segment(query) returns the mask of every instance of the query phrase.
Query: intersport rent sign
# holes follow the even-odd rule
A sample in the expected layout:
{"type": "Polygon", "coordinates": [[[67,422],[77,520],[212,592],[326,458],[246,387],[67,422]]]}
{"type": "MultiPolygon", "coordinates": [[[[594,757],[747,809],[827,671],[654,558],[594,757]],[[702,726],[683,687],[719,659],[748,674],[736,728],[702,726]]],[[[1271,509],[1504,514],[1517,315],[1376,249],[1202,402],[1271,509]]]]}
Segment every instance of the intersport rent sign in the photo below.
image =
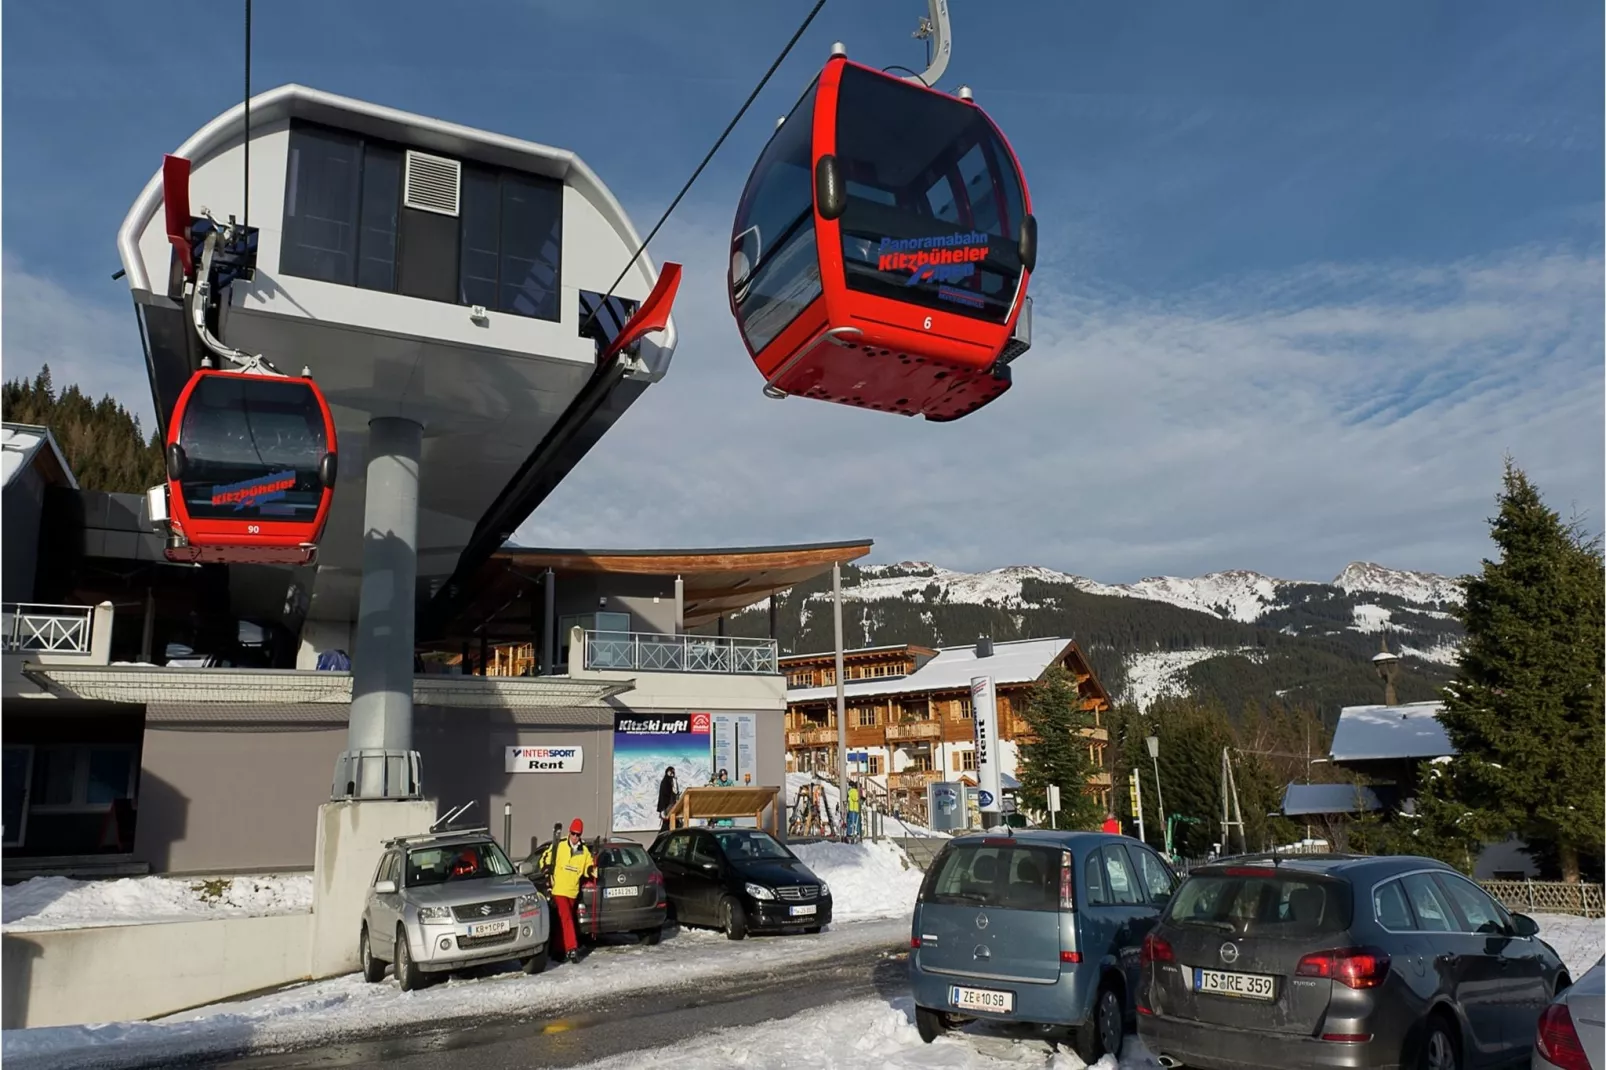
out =
{"type": "Polygon", "coordinates": [[[542,747],[508,746],[505,750],[505,773],[548,772],[562,773],[583,771],[583,748],[578,745],[568,746],[546,746],[542,747]]]}

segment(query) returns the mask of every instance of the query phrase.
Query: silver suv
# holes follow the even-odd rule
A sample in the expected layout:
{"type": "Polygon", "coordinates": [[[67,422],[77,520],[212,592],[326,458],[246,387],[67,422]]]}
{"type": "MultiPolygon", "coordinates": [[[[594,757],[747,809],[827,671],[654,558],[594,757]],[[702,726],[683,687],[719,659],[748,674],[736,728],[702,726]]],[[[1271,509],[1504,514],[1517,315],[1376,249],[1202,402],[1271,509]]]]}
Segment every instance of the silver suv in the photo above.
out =
{"type": "Polygon", "coordinates": [[[388,965],[394,963],[397,980],[405,992],[422,986],[424,974],[446,972],[497,961],[517,959],[526,973],[538,973],[546,967],[549,928],[547,904],[530,880],[519,873],[485,829],[406,837],[387,841],[365,901],[359,951],[365,981],[381,981],[388,965]]]}

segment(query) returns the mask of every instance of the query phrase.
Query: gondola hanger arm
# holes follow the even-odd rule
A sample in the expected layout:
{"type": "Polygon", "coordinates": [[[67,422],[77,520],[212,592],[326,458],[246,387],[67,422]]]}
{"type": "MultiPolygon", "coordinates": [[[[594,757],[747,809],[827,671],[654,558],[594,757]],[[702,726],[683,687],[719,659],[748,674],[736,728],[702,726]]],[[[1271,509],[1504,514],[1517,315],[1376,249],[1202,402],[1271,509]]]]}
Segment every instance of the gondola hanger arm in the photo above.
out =
{"type": "Polygon", "coordinates": [[[206,322],[206,312],[211,290],[211,268],[214,254],[220,231],[214,229],[205,239],[201,262],[191,289],[190,302],[191,320],[199,338],[209,353],[236,366],[242,373],[269,376],[285,376],[262,356],[250,354],[226,345],[212,333],[206,322]]]}
{"type": "Polygon", "coordinates": [[[931,39],[930,58],[926,69],[922,74],[905,76],[901,80],[933,88],[945,72],[951,57],[951,30],[948,11],[948,0],[928,0],[928,15],[921,19],[919,27],[913,35],[917,39],[931,39]]]}

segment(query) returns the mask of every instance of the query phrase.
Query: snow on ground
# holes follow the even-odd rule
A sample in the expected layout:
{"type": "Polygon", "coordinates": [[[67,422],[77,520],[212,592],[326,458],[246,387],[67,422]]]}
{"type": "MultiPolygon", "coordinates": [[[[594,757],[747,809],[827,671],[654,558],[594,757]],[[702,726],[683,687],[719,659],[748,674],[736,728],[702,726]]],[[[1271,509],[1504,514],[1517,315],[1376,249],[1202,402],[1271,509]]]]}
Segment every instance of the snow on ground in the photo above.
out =
{"type": "Polygon", "coordinates": [[[1184,674],[1192,666],[1208,659],[1221,656],[1240,656],[1258,659],[1264,656],[1264,652],[1255,648],[1243,648],[1236,650],[1213,648],[1197,648],[1186,650],[1144,652],[1128,656],[1125,669],[1126,681],[1122,698],[1135,704],[1141,709],[1145,709],[1160,697],[1182,694],[1186,689],[1184,674]]]}
{"type": "Polygon", "coordinates": [[[657,990],[745,972],[768,972],[861,949],[907,944],[908,924],[903,918],[835,925],[822,934],[750,938],[734,944],[715,931],[679,930],[655,948],[632,943],[600,947],[578,965],[555,964],[538,976],[524,976],[514,965],[448,980],[412,993],[402,993],[391,977],[370,986],[357,974],[299,985],[260,997],[196,1009],[155,1021],[9,1030],[0,1035],[0,1058],[10,1070],[48,1070],[157,1062],[163,1059],[282,1049],[459,1018],[476,1018],[564,1007],[605,995],[657,990]]]}
{"type": "Polygon", "coordinates": [[[1457,664],[1460,648],[1457,643],[1443,643],[1427,649],[1422,649],[1403,644],[1399,646],[1398,653],[1402,656],[1413,657],[1426,661],[1453,666],[1457,664]]]}
{"type": "Polygon", "coordinates": [[[1391,611],[1383,607],[1371,604],[1358,604],[1353,607],[1353,623],[1350,629],[1365,633],[1374,633],[1386,630],[1391,620],[1391,611]]]}
{"type": "Polygon", "coordinates": [[[1576,981],[1606,953],[1606,923],[1599,918],[1591,919],[1567,915],[1531,914],[1539,926],[1539,938],[1549,944],[1564,961],[1572,978],[1576,981]]]}
{"type": "Polygon", "coordinates": [[[36,877],[0,890],[1,930],[11,932],[201,920],[226,916],[256,916],[297,913],[311,910],[313,886],[311,873],[207,879],[199,878],[138,877],[103,881],[81,881],[58,877],[36,877]]]}
{"type": "MultiPolygon", "coordinates": [[[[1001,1031],[975,1026],[925,1045],[915,1030],[913,1004],[907,997],[890,1000],[868,999],[844,1002],[756,1026],[721,1030],[687,1043],[646,1052],[628,1054],[589,1064],[586,1070],[698,1070],[712,1066],[774,1070],[892,1070],[917,1067],[950,1070],[1081,1070],[1088,1065],[1068,1049],[1055,1050],[1046,1040],[1018,1038],[1001,1031]]],[[[1106,1056],[1093,1065],[1096,1070],[1156,1070],[1159,1065],[1134,1036],[1127,1037],[1120,1060],[1106,1056]]]]}
{"type": "Polygon", "coordinates": [[[911,916],[924,873],[912,864],[902,849],[889,842],[848,844],[826,841],[794,845],[790,847],[810,869],[830,886],[833,902],[833,921],[849,922],[870,918],[907,918],[911,916]]]}

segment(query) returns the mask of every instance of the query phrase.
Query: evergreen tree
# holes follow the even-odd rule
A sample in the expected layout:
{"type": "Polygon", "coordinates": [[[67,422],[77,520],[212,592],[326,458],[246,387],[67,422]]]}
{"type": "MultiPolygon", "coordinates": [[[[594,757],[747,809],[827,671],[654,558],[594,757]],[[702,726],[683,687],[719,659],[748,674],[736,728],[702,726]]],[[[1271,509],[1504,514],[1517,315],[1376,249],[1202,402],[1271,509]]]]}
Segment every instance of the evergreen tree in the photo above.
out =
{"type": "Polygon", "coordinates": [[[108,395],[95,403],[74,384],[67,385],[58,396],[47,364],[33,380],[21,379],[5,383],[0,395],[0,407],[6,421],[50,427],[81,489],[139,494],[166,479],[161,444],[154,432],[147,441],[138,419],[108,395]]]}
{"type": "Polygon", "coordinates": [[[1090,758],[1088,744],[1081,730],[1094,728],[1092,714],[1083,709],[1075,680],[1057,665],[1049,669],[1028,694],[1022,716],[1029,728],[1030,738],[1020,742],[1019,780],[1021,801],[1027,809],[1045,812],[1047,808],[1047,785],[1059,786],[1061,809],[1055,823],[1062,828],[1097,828],[1102,815],[1097,800],[1085,790],[1090,777],[1100,770],[1090,758]]]}
{"type": "Polygon", "coordinates": [[[1480,574],[1465,578],[1466,598],[1460,615],[1467,632],[1455,681],[1445,689],[1441,719],[1458,754],[1451,761],[1428,770],[1421,794],[1422,839],[1450,862],[1463,865],[1471,843],[1500,841],[1513,831],[1535,846],[1553,845],[1563,881],[1578,881],[1581,855],[1597,858],[1602,854],[1603,800],[1602,796],[1603,738],[1603,585],[1606,581],[1599,544],[1547,507],[1526,475],[1507,459],[1498,515],[1491,520],[1491,535],[1500,552],[1498,561],[1485,560],[1480,574]]]}

